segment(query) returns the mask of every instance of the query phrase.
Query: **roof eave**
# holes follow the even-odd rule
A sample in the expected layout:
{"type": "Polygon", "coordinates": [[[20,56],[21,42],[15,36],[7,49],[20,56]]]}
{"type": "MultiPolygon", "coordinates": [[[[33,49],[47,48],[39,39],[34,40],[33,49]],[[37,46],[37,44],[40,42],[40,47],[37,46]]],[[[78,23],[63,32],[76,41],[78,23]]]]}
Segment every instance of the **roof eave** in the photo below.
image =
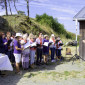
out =
{"type": "Polygon", "coordinates": [[[78,21],[82,21],[85,20],[85,18],[73,18],[73,21],[78,20],[78,21]]]}

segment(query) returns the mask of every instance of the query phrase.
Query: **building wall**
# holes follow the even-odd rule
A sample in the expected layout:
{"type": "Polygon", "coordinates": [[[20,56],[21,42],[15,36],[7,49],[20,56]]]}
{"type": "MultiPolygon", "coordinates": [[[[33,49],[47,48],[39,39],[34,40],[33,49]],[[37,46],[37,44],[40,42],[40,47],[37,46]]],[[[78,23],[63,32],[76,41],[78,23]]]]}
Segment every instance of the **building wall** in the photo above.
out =
{"type": "Polygon", "coordinates": [[[81,21],[79,22],[80,24],[79,23],[80,29],[80,38],[79,49],[79,53],[80,57],[82,57],[85,61],[85,43],[82,41],[85,40],[85,21],[81,21]]]}

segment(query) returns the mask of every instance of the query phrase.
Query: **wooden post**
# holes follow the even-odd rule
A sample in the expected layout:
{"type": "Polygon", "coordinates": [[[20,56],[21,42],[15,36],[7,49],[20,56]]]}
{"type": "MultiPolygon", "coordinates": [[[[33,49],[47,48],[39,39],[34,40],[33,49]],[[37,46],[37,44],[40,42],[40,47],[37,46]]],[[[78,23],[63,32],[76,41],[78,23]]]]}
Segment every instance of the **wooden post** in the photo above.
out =
{"type": "MultiPolygon", "coordinates": [[[[76,43],[77,41],[77,32],[78,22],[76,18],[75,22],[76,26],[76,43]]],[[[76,55],[77,53],[77,44],[76,46],[76,55]]]]}

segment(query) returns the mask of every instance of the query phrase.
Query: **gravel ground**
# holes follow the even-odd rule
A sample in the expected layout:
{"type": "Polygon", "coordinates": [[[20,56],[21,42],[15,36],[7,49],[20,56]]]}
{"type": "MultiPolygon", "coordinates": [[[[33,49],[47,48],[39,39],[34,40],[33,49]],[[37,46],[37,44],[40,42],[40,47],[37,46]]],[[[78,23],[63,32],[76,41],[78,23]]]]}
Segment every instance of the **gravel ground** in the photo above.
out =
{"type": "MultiPolygon", "coordinates": [[[[72,59],[70,62],[66,56],[66,59],[65,60],[60,62],[60,61],[55,62],[57,63],[51,63],[51,61],[48,65],[44,65],[35,67],[35,69],[23,70],[22,69],[23,74],[21,75],[19,75],[15,74],[15,71],[11,72],[5,72],[6,74],[6,76],[2,77],[0,75],[0,85],[85,85],[85,62],[84,62],[80,60],[75,60],[74,64],[72,66],[72,59]]],[[[65,52],[66,51],[61,52],[65,55],[65,52]]],[[[65,50],[65,48],[63,49],[65,50]]],[[[72,48],[73,50],[73,47],[72,48]]]]}
{"type": "MultiPolygon", "coordinates": [[[[50,76],[50,79],[47,79],[47,76],[46,78],[41,75],[42,73],[47,72],[55,72],[53,71],[61,73],[66,71],[70,72],[71,71],[76,71],[80,72],[84,70],[85,70],[85,62],[80,62],[79,60],[74,62],[76,63],[73,65],[72,66],[72,61],[70,62],[63,62],[62,64],[62,61],[59,65],[55,63],[50,63],[50,65],[44,65],[34,68],[36,69],[30,69],[22,72],[24,73],[21,75],[17,75],[13,72],[5,72],[7,75],[3,77],[0,77],[0,85],[85,85],[85,78],[76,78],[66,79],[62,80],[62,79],[58,81],[54,79],[52,80],[50,76]],[[30,73],[40,73],[41,71],[41,73],[38,77],[34,76],[36,77],[33,76],[30,76],[30,73]]],[[[58,77],[55,78],[58,79],[58,77]]]]}

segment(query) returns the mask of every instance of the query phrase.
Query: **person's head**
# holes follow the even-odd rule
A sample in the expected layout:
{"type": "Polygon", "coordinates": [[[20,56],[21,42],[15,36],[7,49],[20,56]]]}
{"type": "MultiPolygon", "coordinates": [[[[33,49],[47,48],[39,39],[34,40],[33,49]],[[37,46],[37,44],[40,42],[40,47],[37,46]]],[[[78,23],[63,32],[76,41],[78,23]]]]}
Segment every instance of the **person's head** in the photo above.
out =
{"type": "Polygon", "coordinates": [[[48,35],[44,35],[44,37],[47,41],[49,39],[48,35]]]}
{"type": "Polygon", "coordinates": [[[22,38],[22,34],[20,33],[16,33],[15,39],[16,38],[18,40],[20,40],[22,38]]]}
{"type": "Polygon", "coordinates": [[[31,32],[28,37],[30,39],[33,34],[31,32]]]}
{"type": "Polygon", "coordinates": [[[34,35],[36,40],[37,36],[37,35],[34,35]]]}
{"type": "Polygon", "coordinates": [[[43,34],[41,38],[44,39],[44,35],[43,34]]]}
{"type": "Polygon", "coordinates": [[[61,39],[58,35],[57,40],[61,40],[61,39]]]}
{"type": "Polygon", "coordinates": [[[35,39],[35,36],[33,34],[30,38],[30,41],[31,39],[34,43],[35,39]]]}
{"type": "Polygon", "coordinates": [[[51,39],[55,39],[55,35],[53,33],[51,36],[51,39]]]}
{"type": "Polygon", "coordinates": [[[2,38],[5,38],[5,35],[2,31],[2,38]]]}
{"type": "Polygon", "coordinates": [[[26,34],[23,35],[23,39],[26,40],[27,40],[28,36],[27,32],[26,34]]]}
{"type": "Polygon", "coordinates": [[[9,32],[8,31],[6,35],[9,40],[11,37],[11,33],[9,32]]]}
{"type": "Polygon", "coordinates": [[[42,38],[42,33],[39,33],[39,38],[42,38]]]}
{"type": "Polygon", "coordinates": [[[15,38],[16,33],[12,33],[12,38],[15,38]]]}

